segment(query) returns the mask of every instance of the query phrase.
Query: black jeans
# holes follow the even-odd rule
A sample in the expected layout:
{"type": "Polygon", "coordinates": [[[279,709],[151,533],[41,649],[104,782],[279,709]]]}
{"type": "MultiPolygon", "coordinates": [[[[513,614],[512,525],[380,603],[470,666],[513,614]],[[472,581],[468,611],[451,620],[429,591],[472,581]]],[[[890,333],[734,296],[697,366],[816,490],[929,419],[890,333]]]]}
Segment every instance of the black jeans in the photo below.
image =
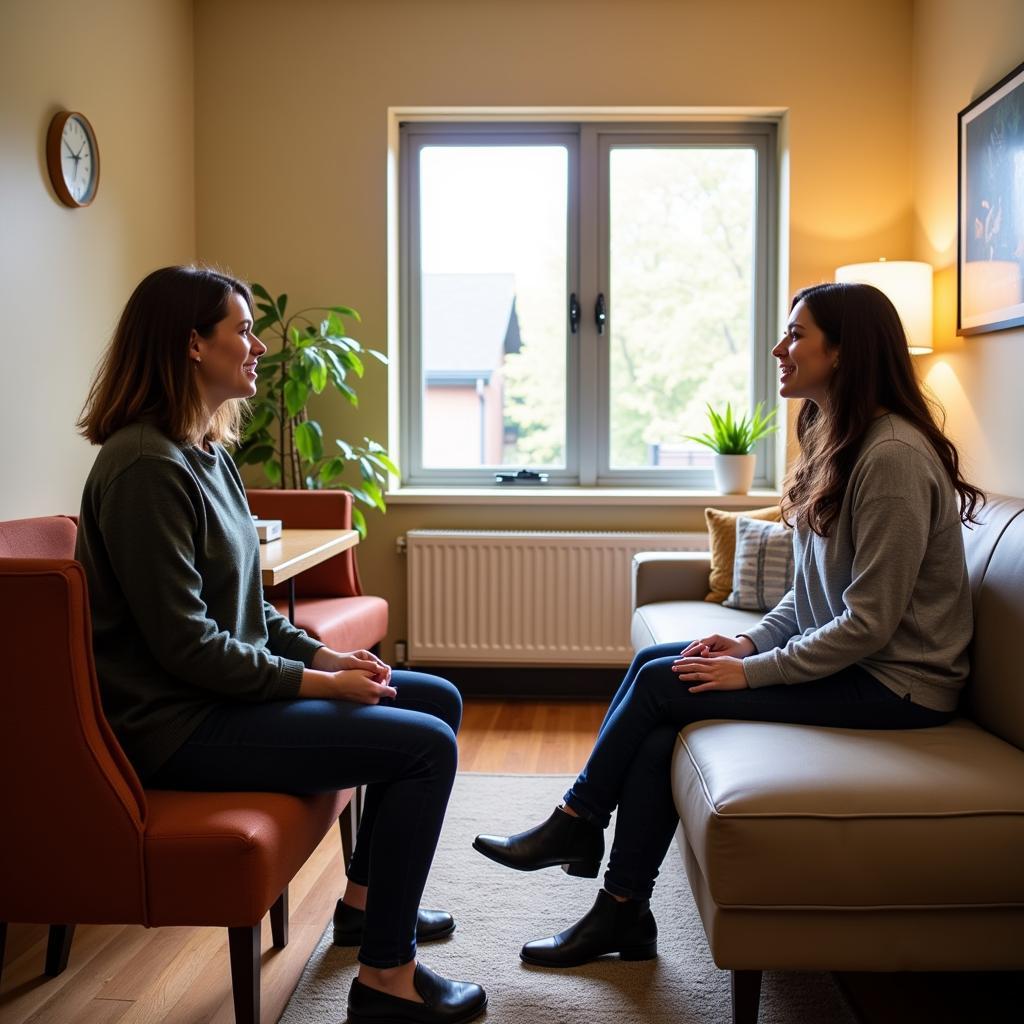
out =
{"type": "Polygon", "coordinates": [[[397,697],[374,706],[341,701],[303,700],[218,705],[148,784],[152,789],[265,791],[307,794],[368,784],[356,845],[348,869],[348,879],[368,887],[364,939],[358,958],[367,965],[380,968],[397,966],[414,959],[416,915],[442,824],[457,766],[457,734],[463,706],[458,690],[443,678],[407,671],[394,671],[390,682],[398,689],[397,697]]]}
{"type": "Polygon", "coordinates": [[[691,722],[708,719],[750,720],[865,729],[908,729],[944,724],[954,716],[903,700],[858,665],[810,683],[692,694],[670,667],[687,642],[650,646],[638,652],[608,709],[589,760],[564,799],[581,817],[607,828],[612,810],[619,808],[604,888],[616,895],[641,899],[650,898],[658,871],[679,823],[671,791],[670,769],[675,741],[681,727],[691,722]]]}

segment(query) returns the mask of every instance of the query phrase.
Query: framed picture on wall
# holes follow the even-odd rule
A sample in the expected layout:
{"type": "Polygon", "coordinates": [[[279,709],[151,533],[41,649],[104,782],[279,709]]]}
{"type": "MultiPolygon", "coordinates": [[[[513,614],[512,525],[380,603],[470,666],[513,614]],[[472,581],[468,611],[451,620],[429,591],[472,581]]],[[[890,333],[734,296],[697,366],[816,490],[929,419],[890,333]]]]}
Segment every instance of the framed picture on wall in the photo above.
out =
{"type": "Polygon", "coordinates": [[[1024,324],[1024,63],[958,113],[958,301],[957,334],[965,335],[999,330],[1024,324]]]}

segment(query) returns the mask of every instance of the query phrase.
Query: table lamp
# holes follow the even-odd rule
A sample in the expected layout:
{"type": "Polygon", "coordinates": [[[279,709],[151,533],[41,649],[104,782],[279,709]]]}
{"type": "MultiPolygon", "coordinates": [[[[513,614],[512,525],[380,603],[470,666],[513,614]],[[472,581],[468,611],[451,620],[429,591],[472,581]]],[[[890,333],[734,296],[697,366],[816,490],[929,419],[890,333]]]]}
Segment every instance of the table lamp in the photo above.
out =
{"type": "Polygon", "coordinates": [[[845,265],[836,268],[835,281],[868,284],[880,289],[893,303],[901,319],[908,337],[908,347],[911,354],[931,353],[933,349],[932,320],[932,268],[930,264],[914,261],[889,261],[883,258],[877,261],[845,265]]]}

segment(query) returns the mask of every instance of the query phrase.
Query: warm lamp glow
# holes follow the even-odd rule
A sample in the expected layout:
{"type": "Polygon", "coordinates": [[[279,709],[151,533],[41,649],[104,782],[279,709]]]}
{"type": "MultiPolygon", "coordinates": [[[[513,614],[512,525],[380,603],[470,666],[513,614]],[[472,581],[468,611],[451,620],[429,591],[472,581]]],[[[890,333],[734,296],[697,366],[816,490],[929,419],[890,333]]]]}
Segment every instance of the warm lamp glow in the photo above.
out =
{"type": "Polygon", "coordinates": [[[902,321],[907,334],[909,351],[913,354],[931,353],[933,349],[932,268],[928,263],[912,261],[889,261],[883,259],[874,262],[852,264],[837,268],[834,279],[838,282],[869,284],[881,290],[893,303],[902,321]]]}

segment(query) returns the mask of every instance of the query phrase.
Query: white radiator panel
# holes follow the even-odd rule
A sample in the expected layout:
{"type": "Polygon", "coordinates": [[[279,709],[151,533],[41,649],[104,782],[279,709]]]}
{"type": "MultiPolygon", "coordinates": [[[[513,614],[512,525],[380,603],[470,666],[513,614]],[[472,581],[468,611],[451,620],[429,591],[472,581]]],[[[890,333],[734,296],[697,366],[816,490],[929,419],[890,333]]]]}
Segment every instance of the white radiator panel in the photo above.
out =
{"type": "Polygon", "coordinates": [[[503,664],[616,666],[630,662],[631,568],[633,555],[642,551],[707,551],[707,533],[653,533],[412,530],[406,536],[408,599],[407,663],[416,665],[503,664]]]}

